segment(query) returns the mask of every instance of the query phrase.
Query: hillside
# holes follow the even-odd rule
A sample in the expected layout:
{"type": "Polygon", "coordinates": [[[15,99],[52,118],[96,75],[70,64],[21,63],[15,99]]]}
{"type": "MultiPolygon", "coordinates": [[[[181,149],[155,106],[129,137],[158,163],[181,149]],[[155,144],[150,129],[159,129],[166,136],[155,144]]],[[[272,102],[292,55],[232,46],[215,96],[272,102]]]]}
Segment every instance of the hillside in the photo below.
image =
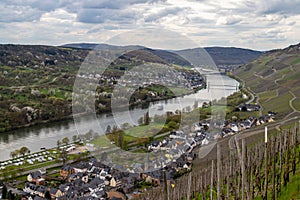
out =
{"type": "MultiPolygon", "coordinates": [[[[217,66],[222,65],[240,65],[248,63],[259,57],[262,53],[262,52],[251,50],[238,48],[230,47],[205,47],[204,49],[211,57],[217,66]]],[[[195,55],[201,51],[201,49],[200,48],[196,48],[194,49],[189,49],[178,51],[176,51],[180,54],[183,53],[186,55],[195,55]]]]}
{"type": "Polygon", "coordinates": [[[246,86],[251,88],[257,95],[259,102],[262,106],[265,114],[270,110],[278,112],[278,118],[287,118],[298,115],[300,110],[300,70],[300,43],[280,50],[274,50],[266,53],[254,61],[240,68],[233,73],[245,82],[246,86]]]}
{"type": "MultiPolygon", "coordinates": [[[[180,56],[181,53],[193,55],[197,54],[199,52],[200,48],[182,50],[178,51],[171,51],[152,49],[140,46],[116,46],[104,44],[84,43],[75,43],[71,44],[66,44],[61,47],[69,47],[83,49],[106,49],[113,50],[120,49],[124,50],[141,49],[148,51],[169,62],[172,63],[185,66],[190,66],[191,64],[185,60],[180,56]]],[[[262,53],[262,52],[246,49],[230,47],[206,47],[201,50],[206,50],[208,54],[212,57],[216,65],[239,65],[248,63],[259,57],[262,53]]]]}
{"type": "Polygon", "coordinates": [[[210,55],[217,65],[237,65],[246,64],[258,58],[262,53],[262,52],[246,49],[230,47],[207,47],[205,48],[204,48],[210,55]]]}
{"type": "Polygon", "coordinates": [[[164,60],[168,63],[170,63],[183,66],[191,66],[191,64],[177,54],[169,51],[152,49],[146,47],[140,46],[117,46],[105,44],[84,43],[74,43],[72,44],[66,44],[61,46],[63,47],[74,48],[83,49],[94,50],[92,49],[109,50],[121,50],[134,51],[136,55],[137,54],[145,54],[146,52],[150,53],[147,55],[154,55],[164,60]]]}
{"type": "MultiPolygon", "coordinates": [[[[78,71],[81,65],[90,51],[89,49],[35,45],[0,45],[0,132],[8,131],[20,127],[48,121],[59,120],[67,117],[72,114],[72,94],[74,82],[78,71]]],[[[107,93],[112,92],[115,82],[114,80],[124,74],[125,70],[144,63],[155,63],[164,64],[172,66],[173,63],[179,64],[189,64],[183,59],[164,52],[160,58],[158,51],[144,48],[130,51],[114,60],[101,77],[102,81],[98,92],[107,94],[99,96],[96,107],[98,112],[105,112],[109,111],[110,105],[110,97],[107,93]]],[[[193,76],[193,72],[186,69],[177,67],[178,71],[187,75],[185,76],[193,76]]],[[[147,89],[139,91],[144,94],[137,96],[140,98],[146,98],[148,94],[147,89]]],[[[96,74],[80,74],[86,79],[96,74]]],[[[162,95],[158,98],[170,98],[172,94],[168,94],[162,95]]],[[[105,44],[102,48],[108,48],[105,44]]],[[[82,108],[84,113],[86,108],[82,108]]]]}

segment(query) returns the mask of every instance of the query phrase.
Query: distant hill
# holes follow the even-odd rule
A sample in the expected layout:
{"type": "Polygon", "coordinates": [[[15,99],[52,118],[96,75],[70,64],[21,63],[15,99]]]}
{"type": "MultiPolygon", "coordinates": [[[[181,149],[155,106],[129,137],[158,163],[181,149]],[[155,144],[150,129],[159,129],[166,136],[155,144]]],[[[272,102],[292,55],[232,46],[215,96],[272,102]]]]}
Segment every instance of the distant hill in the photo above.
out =
{"type": "Polygon", "coordinates": [[[191,66],[191,64],[177,54],[169,51],[163,50],[158,50],[136,45],[128,46],[117,46],[105,44],[85,43],[74,43],[72,44],[67,44],[60,46],[63,47],[71,48],[86,49],[91,50],[95,49],[102,50],[122,50],[133,51],[135,52],[130,55],[136,54],[134,55],[141,54],[145,54],[145,51],[151,53],[147,55],[154,55],[160,58],[166,62],[164,63],[170,63],[179,65],[184,66],[191,66]]]}
{"type": "Polygon", "coordinates": [[[123,50],[142,49],[148,51],[157,56],[167,61],[167,62],[185,66],[190,66],[191,64],[185,59],[180,56],[181,53],[194,55],[200,51],[206,50],[213,60],[216,65],[239,65],[248,63],[259,57],[262,53],[262,52],[246,49],[230,47],[211,47],[201,48],[189,49],[178,51],[172,51],[152,49],[141,46],[116,46],[104,44],[86,43],[75,43],[73,44],[66,44],[61,47],[67,47],[85,49],[95,49],[93,48],[99,49],[120,50],[125,49],[123,50]]]}
{"type": "Polygon", "coordinates": [[[262,53],[263,52],[246,49],[231,47],[207,47],[205,48],[204,48],[210,55],[217,65],[235,65],[246,64],[258,58],[262,53]]]}
{"type": "Polygon", "coordinates": [[[234,72],[234,75],[245,81],[246,86],[250,87],[257,95],[263,107],[263,112],[266,113],[271,110],[279,113],[279,118],[287,118],[291,116],[299,115],[300,107],[300,44],[296,44],[283,49],[273,50],[264,54],[257,59],[250,63],[241,67],[234,72]]]}
{"type": "MultiPolygon", "coordinates": [[[[237,48],[231,47],[205,47],[204,49],[211,57],[217,66],[220,65],[240,65],[248,63],[259,57],[262,53],[262,52],[246,49],[237,48]]],[[[194,49],[190,49],[178,51],[180,53],[195,55],[200,52],[204,50],[200,48],[196,48],[194,49]]]]}

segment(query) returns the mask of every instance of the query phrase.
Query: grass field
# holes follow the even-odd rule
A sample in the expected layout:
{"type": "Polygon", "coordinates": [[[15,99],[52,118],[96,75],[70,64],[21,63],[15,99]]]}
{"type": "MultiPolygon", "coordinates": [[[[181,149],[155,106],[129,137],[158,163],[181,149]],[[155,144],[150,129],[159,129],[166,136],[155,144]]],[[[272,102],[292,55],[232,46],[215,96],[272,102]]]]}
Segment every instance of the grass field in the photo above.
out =
{"type": "Polygon", "coordinates": [[[164,127],[164,124],[160,123],[151,123],[151,124],[144,126],[139,126],[133,127],[129,129],[124,131],[126,136],[130,136],[138,138],[142,138],[154,136],[157,133],[164,127]]]}

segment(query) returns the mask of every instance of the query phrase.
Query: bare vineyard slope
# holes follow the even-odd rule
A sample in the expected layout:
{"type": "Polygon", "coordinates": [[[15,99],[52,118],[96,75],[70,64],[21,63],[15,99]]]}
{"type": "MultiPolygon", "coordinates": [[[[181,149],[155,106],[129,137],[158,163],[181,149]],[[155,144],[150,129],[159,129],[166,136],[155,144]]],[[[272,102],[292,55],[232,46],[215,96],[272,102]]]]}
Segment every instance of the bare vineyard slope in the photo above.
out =
{"type": "Polygon", "coordinates": [[[240,68],[234,72],[234,75],[244,81],[245,85],[251,89],[255,93],[259,103],[263,106],[263,114],[267,114],[267,112],[271,110],[278,113],[278,117],[287,119],[291,117],[299,115],[300,107],[300,44],[289,47],[285,49],[268,52],[263,55],[256,60],[240,68]]]}

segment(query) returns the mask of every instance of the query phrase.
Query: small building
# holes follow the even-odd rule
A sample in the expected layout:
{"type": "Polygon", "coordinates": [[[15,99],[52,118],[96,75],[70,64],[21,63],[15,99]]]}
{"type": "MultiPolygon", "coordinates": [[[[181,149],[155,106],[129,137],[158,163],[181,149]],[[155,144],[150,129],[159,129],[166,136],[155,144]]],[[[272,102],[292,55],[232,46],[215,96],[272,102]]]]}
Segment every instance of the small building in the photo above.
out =
{"type": "Polygon", "coordinates": [[[27,181],[33,183],[35,183],[37,185],[43,185],[45,182],[44,174],[43,176],[42,173],[39,171],[35,171],[37,172],[31,172],[27,177],[27,181]]]}
{"type": "Polygon", "coordinates": [[[65,179],[70,175],[75,173],[75,172],[74,168],[68,165],[67,166],[63,166],[60,171],[60,176],[64,179],[65,179]]]}

